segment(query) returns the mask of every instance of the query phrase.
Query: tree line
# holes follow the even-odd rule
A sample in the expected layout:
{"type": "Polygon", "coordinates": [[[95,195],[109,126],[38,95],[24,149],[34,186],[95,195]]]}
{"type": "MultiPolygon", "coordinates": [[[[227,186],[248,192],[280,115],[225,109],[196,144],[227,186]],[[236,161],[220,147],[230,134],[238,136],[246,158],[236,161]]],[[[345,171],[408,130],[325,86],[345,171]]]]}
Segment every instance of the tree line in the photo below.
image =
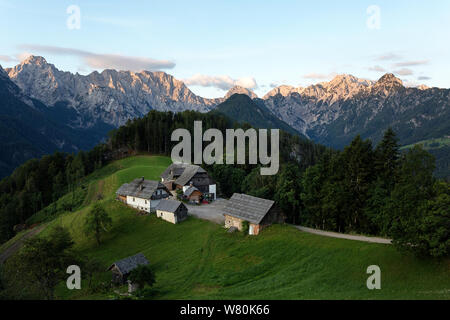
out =
{"type": "Polygon", "coordinates": [[[370,140],[363,140],[359,135],[342,151],[327,149],[321,155],[317,163],[305,167],[292,161],[285,162],[276,176],[260,176],[257,169],[234,166],[215,165],[208,169],[221,186],[221,190],[226,196],[230,196],[235,192],[244,192],[248,194],[274,200],[287,216],[287,222],[325,230],[346,233],[354,233],[390,237],[399,249],[412,251],[418,255],[448,256],[450,252],[450,184],[432,177],[435,166],[433,156],[418,145],[401,154],[395,133],[388,128],[379,144],[375,148],[370,140]]]}
{"type": "MultiPolygon", "coordinates": [[[[187,111],[179,113],[165,112],[160,112],[152,110],[146,116],[129,121],[123,126],[110,132],[107,143],[101,143],[88,152],[81,151],[76,154],[70,154],[59,152],[36,159],[31,159],[20,166],[9,176],[0,181],[0,243],[7,241],[18,231],[14,227],[23,224],[32,216],[45,208],[49,213],[62,211],[71,211],[81,204],[82,198],[78,196],[76,190],[83,187],[83,179],[88,175],[121,155],[120,150],[125,150],[126,154],[143,152],[153,154],[170,155],[172,147],[178,142],[171,142],[171,133],[178,128],[188,129],[193,136],[193,129],[194,121],[201,120],[205,130],[209,128],[217,128],[223,132],[230,127],[247,129],[252,126],[246,124],[240,125],[221,115],[187,111]],[[56,208],[56,200],[64,195],[69,195],[62,208],[56,208]]],[[[292,158],[302,159],[301,165],[305,167],[317,161],[321,153],[326,148],[295,136],[282,132],[280,136],[281,141],[280,152],[284,161],[288,161],[292,158]]],[[[246,166],[245,170],[249,171],[256,166],[246,166]]]]}

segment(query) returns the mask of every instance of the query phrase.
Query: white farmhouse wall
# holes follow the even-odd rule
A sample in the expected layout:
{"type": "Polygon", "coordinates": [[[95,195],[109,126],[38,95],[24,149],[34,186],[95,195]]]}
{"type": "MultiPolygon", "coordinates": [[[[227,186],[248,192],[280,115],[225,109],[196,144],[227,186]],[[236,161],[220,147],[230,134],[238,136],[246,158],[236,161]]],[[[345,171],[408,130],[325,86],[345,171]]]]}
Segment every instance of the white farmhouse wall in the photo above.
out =
{"type": "Polygon", "coordinates": [[[216,200],[216,184],[212,184],[214,185],[209,185],[209,193],[214,195],[213,198],[213,200],[216,200]]]}
{"type": "Polygon", "coordinates": [[[137,197],[127,196],[127,204],[130,206],[139,210],[143,210],[147,212],[150,212],[151,201],[146,199],[142,199],[137,197]]]}

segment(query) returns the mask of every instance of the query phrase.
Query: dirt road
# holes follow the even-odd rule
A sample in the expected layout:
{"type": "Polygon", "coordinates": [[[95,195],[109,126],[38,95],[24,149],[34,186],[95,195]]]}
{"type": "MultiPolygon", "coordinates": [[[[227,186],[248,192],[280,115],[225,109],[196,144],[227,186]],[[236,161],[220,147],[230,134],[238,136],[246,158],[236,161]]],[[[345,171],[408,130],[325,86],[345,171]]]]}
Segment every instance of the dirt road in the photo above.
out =
{"type": "Polygon", "coordinates": [[[387,239],[375,237],[370,237],[355,235],[344,234],[333,232],[324,231],[310,228],[294,225],[292,226],[302,231],[315,234],[329,237],[340,238],[344,239],[360,241],[376,243],[387,244],[391,244],[392,240],[391,239],[387,239]]]}
{"type": "Polygon", "coordinates": [[[16,241],[3,252],[0,255],[0,264],[3,264],[6,260],[20,249],[23,245],[26,239],[28,239],[42,231],[44,229],[45,225],[40,225],[30,230],[22,237],[16,241]]]}

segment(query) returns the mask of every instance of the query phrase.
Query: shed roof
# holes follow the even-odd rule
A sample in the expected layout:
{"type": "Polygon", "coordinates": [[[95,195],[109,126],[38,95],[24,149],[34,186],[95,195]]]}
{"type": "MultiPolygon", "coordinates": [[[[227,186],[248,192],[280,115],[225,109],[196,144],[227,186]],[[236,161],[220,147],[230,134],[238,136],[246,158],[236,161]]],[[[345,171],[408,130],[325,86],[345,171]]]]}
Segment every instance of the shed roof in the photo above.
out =
{"type": "Polygon", "coordinates": [[[183,172],[185,168],[188,164],[184,163],[173,163],[168,167],[167,167],[165,171],[160,175],[161,178],[168,179],[173,179],[179,177],[183,172]]]}
{"type": "Polygon", "coordinates": [[[163,199],[159,203],[156,207],[156,210],[159,210],[174,213],[182,204],[184,207],[184,204],[179,201],[163,199]]]}
{"type": "Polygon", "coordinates": [[[111,270],[115,265],[123,276],[129,273],[140,265],[147,265],[150,263],[142,253],[138,253],[138,254],[123,259],[115,262],[107,269],[111,270]]]}
{"type": "Polygon", "coordinates": [[[184,194],[184,195],[188,197],[195,191],[199,191],[199,192],[201,191],[197,188],[193,186],[188,187],[185,191],[184,194]]]}
{"type": "Polygon", "coordinates": [[[185,185],[190,182],[193,177],[198,173],[207,173],[204,169],[197,165],[188,165],[184,170],[180,177],[179,177],[175,180],[175,184],[184,186],[185,185]]]}
{"type": "Polygon", "coordinates": [[[223,214],[225,214],[239,218],[247,221],[251,223],[259,224],[272,207],[274,203],[274,201],[256,197],[244,194],[234,193],[233,195],[226,203],[223,210],[223,214]]]}
{"type": "Polygon", "coordinates": [[[130,196],[139,198],[144,199],[150,199],[154,192],[159,188],[166,188],[161,182],[152,180],[145,180],[142,178],[137,178],[131,182],[123,184],[116,192],[116,194],[126,196],[130,196]]]}

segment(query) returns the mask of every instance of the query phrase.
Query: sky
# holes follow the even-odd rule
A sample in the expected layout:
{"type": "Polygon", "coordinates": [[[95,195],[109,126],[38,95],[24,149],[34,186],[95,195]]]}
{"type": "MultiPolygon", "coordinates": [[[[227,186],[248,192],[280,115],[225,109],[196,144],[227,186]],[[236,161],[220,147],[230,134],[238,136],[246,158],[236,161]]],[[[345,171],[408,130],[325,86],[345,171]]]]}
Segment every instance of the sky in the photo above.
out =
{"type": "Polygon", "coordinates": [[[159,1],[39,0],[0,0],[0,65],[4,68],[16,65],[29,54],[40,55],[61,70],[84,74],[105,69],[164,71],[185,82],[194,93],[210,98],[223,96],[230,87],[238,85],[251,89],[260,97],[276,86],[284,84],[299,87],[330,80],[337,74],[352,74],[356,77],[377,80],[386,72],[392,72],[409,86],[423,85],[450,88],[450,0],[420,1],[410,0],[380,1],[374,0],[310,1],[228,0],[218,1],[159,1]]]}

